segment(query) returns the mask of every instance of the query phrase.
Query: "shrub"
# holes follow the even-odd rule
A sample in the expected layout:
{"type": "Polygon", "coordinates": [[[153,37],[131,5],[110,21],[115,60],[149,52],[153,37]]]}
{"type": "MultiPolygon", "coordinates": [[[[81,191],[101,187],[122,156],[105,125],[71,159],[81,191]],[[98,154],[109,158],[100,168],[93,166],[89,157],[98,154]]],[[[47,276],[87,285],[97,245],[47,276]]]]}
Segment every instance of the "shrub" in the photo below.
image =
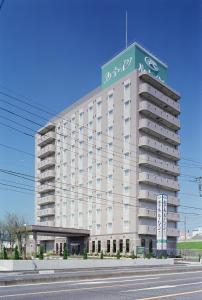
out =
{"type": "Polygon", "coordinates": [[[83,259],[87,259],[88,257],[87,249],[84,249],[83,255],[83,259]]]}
{"type": "Polygon", "coordinates": [[[101,251],[100,258],[101,259],[105,258],[104,257],[103,251],[101,251]]]}
{"type": "Polygon", "coordinates": [[[63,259],[68,259],[69,253],[67,247],[65,247],[63,253],[63,259]]]}
{"type": "Polygon", "coordinates": [[[116,256],[117,259],[120,259],[121,258],[120,251],[118,249],[116,256]]]}
{"type": "Polygon", "coordinates": [[[39,252],[39,259],[42,260],[44,259],[44,250],[43,246],[40,245],[39,252]]]}
{"type": "Polygon", "coordinates": [[[15,260],[19,260],[20,258],[19,249],[18,251],[18,246],[16,245],[14,249],[14,258],[15,260]]]}
{"type": "Polygon", "coordinates": [[[132,251],[130,257],[130,258],[134,259],[138,258],[137,257],[134,252],[135,251],[132,251]]]}
{"type": "Polygon", "coordinates": [[[3,259],[8,259],[7,249],[4,247],[3,250],[3,259]]]}

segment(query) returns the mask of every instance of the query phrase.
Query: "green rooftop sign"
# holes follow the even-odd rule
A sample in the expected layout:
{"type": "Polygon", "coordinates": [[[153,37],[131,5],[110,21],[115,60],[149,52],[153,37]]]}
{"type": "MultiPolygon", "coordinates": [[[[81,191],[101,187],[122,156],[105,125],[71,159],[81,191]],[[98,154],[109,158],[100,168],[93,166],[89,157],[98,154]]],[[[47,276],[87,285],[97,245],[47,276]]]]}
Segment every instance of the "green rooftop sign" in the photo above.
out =
{"type": "Polygon", "coordinates": [[[102,66],[102,88],[106,88],[115,82],[128,74],[136,69],[140,71],[145,71],[149,73],[158,79],[164,82],[166,81],[167,69],[167,65],[166,65],[141,46],[136,43],[134,43],[107,63],[102,66]]]}

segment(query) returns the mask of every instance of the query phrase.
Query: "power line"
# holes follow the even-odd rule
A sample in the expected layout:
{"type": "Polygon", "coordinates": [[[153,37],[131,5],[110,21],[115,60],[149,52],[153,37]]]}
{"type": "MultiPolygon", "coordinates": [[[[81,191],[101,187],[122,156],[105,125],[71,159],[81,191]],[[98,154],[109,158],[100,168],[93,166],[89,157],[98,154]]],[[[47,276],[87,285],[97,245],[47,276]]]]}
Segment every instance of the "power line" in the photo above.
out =
{"type": "MultiPolygon", "coordinates": [[[[28,174],[17,172],[12,171],[10,170],[0,169],[0,172],[6,173],[6,174],[15,176],[19,178],[20,178],[34,182],[39,182],[38,177],[33,176],[28,174]]],[[[57,189],[66,190],[64,191],[72,192],[78,194],[83,194],[81,195],[88,197],[92,195],[77,192],[75,191],[65,189],[61,187],[57,187],[57,189]]],[[[138,200],[139,198],[132,196],[121,194],[116,193],[112,193],[112,195],[116,195],[130,198],[138,200]]],[[[190,206],[182,205],[178,205],[181,207],[186,208],[190,208],[195,209],[202,210],[202,208],[190,206]]],[[[95,189],[91,189],[94,193],[98,193],[96,192],[103,193],[107,193],[104,191],[97,190],[95,189]]],[[[103,198],[97,198],[106,201],[110,201],[110,199],[105,198],[101,197],[103,198]]],[[[114,201],[116,204],[116,202],[123,205],[125,203],[114,201]]],[[[55,182],[62,183],[64,182],[58,181],[55,182]]],[[[80,186],[74,185],[72,186],[77,187],[79,187],[80,186]]],[[[49,185],[50,187],[54,187],[50,184],[49,185]]],[[[24,184],[22,183],[18,183],[22,185],[24,184]]],[[[26,186],[33,187],[29,185],[28,185],[26,186]]],[[[133,206],[133,204],[129,204],[132,206],[133,206]]],[[[13,182],[16,183],[18,182],[13,182]]],[[[89,189],[88,187],[87,189],[89,189]]]]}
{"type": "MultiPolygon", "coordinates": [[[[10,95],[6,93],[0,92],[2,94],[8,97],[10,97],[16,100],[17,101],[21,102],[32,107],[41,111],[45,112],[50,115],[53,115],[53,113],[51,113],[46,110],[44,110],[38,107],[37,105],[33,105],[16,97],[10,95]]],[[[27,112],[30,114],[34,115],[40,118],[42,118],[50,123],[51,123],[48,119],[24,109],[20,108],[20,107],[15,105],[15,106],[8,101],[1,99],[0,101],[4,101],[6,103],[10,105],[12,105],[17,108],[27,112]]],[[[186,160],[194,162],[198,162],[193,160],[181,157],[182,160],[186,160]]],[[[65,121],[69,122],[71,121],[61,118],[63,117],[58,116],[56,117],[65,121]]],[[[89,129],[87,125],[80,124],[80,126],[82,126],[89,129]]],[[[103,133],[101,134],[104,135],[110,138],[112,138],[112,137],[103,133]]],[[[117,139],[122,141],[123,140],[116,137],[113,137],[113,139],[117,139]]],[[[38,126],[44,127],[43,126],[43,125],[38,123],[37,122],[38,126]]],[[[132,150],[129,152],[132,152],[137,153],[137,152],[132,150]]],[[[94,130],[90,129],[91,130],[94,132],[96,132],[96,130],[94,130]]],[[[130,145],[135,145],[129,142],[130,145]]],[[[52,122],[52,124],[56,125],[56,124],[52,122]]],[[[201,165],[202,167],[202,163],[200,161],[201,165]]],[[[57,134],[59,134],[58,132],[57,134]]],[[[116,146],[117,148],[117,145],[116,146]]]]}

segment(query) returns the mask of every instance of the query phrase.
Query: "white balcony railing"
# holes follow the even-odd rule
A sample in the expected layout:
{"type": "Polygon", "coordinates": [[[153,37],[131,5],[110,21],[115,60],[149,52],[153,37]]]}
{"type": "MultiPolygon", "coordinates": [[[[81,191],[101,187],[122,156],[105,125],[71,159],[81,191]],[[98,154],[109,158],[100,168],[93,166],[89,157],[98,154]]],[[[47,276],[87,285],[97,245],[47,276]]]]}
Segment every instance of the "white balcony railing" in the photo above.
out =
{"type": "MultiPolygon", "coordinates": [[[[157,214],[156,211],[157,210],[154,210],[146,208],[139,208],[138,216],[141,217],[156,219],[157,214]]],[[[180,220],[180,216],[179,213],[172,212],[168,212],[167,214],[167,218],[168,220],[178,222],[180,220]]]]}
{"type": "Polygon", "coordinates": [[[48,132],[43,135],[39,136],[38,143],[39,146],[42,146],[49,143],[54,141],[56,137],[56,135],[54,131],[50,131],[48,132]]]}
{"type": "Polygon", "coordinates": [[[146,101],[141,101],[139,105],[139,112],[140,112],[145,115],[152,118],[152,119],[159,120],[157,121],[175,130],[178,130],[180,127],[180,122],[178,118],[167,112],[163,110],[157,106],[145,100],[146,101]]]}
{"type": "Polygon", "coordinates": [[[42,221],[38,222],[38,225],[45,226],[54,227],[55,226],[55,222],[52,220],[48,221],[42,221]]]}
{"type": "Polygon", "coordinates": [[[55,165],[55,157],[54,156],[48,157],[43,160],[42,159],[38,165],[38,169],[40,170],[48,168],[55,165]]]}
{"type": "Polygon", "coordinates": [[[172,113],[176,115],[180,113],[180,106],[178,102],[172,99],[165,95],[164,94],[153,87],[146,83],[141,83],[139,87],[139,94],[141,95],[148,100],[149,100],[157,104],[167,111],[172,113]]]}
{"type": "Polygon", "coordinates": [[[175,145],[179,145],[180,141],[179,135],[175,133],[168,129],[166,129],[163,127],[147,119],[140,119],[139,124],[139,129],[156,137],[165,141],[167,141],[175,145]]]}
{"type": "Polygon", "coordinates": [[[140,154],[139,157],[139,164],[142,165],[147,166],[153,169],[163,171],[167,171],[165,172],[176,176],[178,176],[180,173],[179,166],[174,164],[155,157],[150,155],[144,154],[140,154]]]}
{"type": "Polygon", "coordinates": [[[44,197],[38,198],[37,204],[42,205],[52,203],[56,202],[55,201],[55,195],[49,195],[44,197]]]}
{"type": "Polygon", "coordinates": [[[53,191],[55,190],[55,183],[53,182],[49,182],[51,183],[42,184],[42,185],[38,187],[38,191],[39,193],[43,193],[53,191]]]}
{"type": "Polygon", "coordinates": [[[48,208],[44,209],[40,209],[38,212],[38,216],[41,217],[46,216],[55,215],[55,208],[48,208]]]}
{"type": "MultiPolygon", "coordinates": [[[[138,199],[141,200],[147,200],[152,202],[156,202],[157,198],[157,196],[158,194],[154,192],[145,190],[140,190],[138,195],[138,199]]],[[[175,206],[179,206],[180,202],[178,197],[177,199],[177,197],[168,195],[168,204],[171,205],[175,206]]]]}
{"type": "Polygon", "coordinates": [[[139,182],[143,182],[147,184],[160,186],[160,187],[164,188],[168,190],[179,191],[179,184],[177,181],[170,179],[159,176],[158,175],[147,172],[141,172],[139,175],[139,182]]]}
{"type": "MultiPolygon", "coordinates": [[[[156,226],[140,225],[138,227],[138,234],[149,235],[156,235],[156,226]]],[[[178,237],[179,235],[179,230],[175,228],[167,228],[167,236],[170,237],[178,237]]]]}
{"type": "Polygon", "coordinates": [[[49,170],[45,171],[39,175],[39,181],[42,181],[54,178],[55,176],[55,170],[49,170]]]}
{"type": "Polygon", "coordinates": [[[149,149],[151,151],[161,155],[167,158],[175,160],[179,160],[180,157],[179,152],[178,150],[172,147],[168,146],[153,139],[145,136],[141,136],[139,140],[139,147],[141,147],[145,149],[149,149]]]}
{"type": "Polygon", "coordinates": [[[42,158],[55,153],[55,145],[53,144],[49,144],[45,146],[39,150],[38,155],[39,158],[42,158]]]}

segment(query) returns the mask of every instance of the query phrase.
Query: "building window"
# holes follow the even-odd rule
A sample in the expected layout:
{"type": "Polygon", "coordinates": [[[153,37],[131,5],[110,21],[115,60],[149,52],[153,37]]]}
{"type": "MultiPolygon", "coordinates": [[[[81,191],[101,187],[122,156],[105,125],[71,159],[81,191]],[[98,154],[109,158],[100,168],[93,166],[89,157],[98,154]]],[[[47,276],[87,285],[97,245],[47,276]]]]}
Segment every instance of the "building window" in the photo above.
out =
{"type": "Polygon", "coordinates": [[[95,241],[92,241],[92,251],[94,254],[95,250],[95,241]]]}
{"type": "Polygon", "coordinates": [[[113,240],[113,253],[116,253],[116,240],[113,240]]]}
{"type": "Polygon", "coordinates": [[[98,253],[102,252],[101,251],[101,241],[98,241],[98,253]]]}
{"type": "Polygon", "coordinates": [[[107,240],[107,253],[110,253],[110,240],[107,240]]]}
{"type": "Polygon", "coordinates": [[[112,116],[113,114],[113,109],[112,109],[108,112],[108,116],[112,116]]]}
{"type": "Polygon", "coordinates": [[[111,127],[108,127],[108,135],[112,136],[113,134],[113,126],[109,126],[111,127]]]}
{"type": "Polygon", "coordinates": [[[130,248],[130,244],[129,239],[126,239],[126,253],[129,253],[130,248]]]}
{"type": "Polygon", "coordinates": [[[111,141],[108,145],[108,149],[111,150],[113,150],[113,143],[111,141]]]}
{"type": "Polygon", "coordinates": [[[108,165],[113,165],[113,159],[110,158],[108,161],[108,165]]]}
{"type": "Polygon", "coordinates": [[[123,240],[121,238],[119,241],[119,251],[122,252],[123,252],[123,240]]]}
{"type": "Polygon", "coordinates": [[[141,247],[145,247],[145,239],[141,239],[141,247]]]}
{"type": "Polygon", "coordinates": [[[125,153],[124,154],[124,158],[127,159],[129,158],[130,154],[131,153],[127,152],[125,153]]]}
{"type": "Polygon", "coordinates": [[[129,176],[130,172],[130,170],[129,169],[125,169],[124,171],[124,175],[127,176],[129,176]]]}

